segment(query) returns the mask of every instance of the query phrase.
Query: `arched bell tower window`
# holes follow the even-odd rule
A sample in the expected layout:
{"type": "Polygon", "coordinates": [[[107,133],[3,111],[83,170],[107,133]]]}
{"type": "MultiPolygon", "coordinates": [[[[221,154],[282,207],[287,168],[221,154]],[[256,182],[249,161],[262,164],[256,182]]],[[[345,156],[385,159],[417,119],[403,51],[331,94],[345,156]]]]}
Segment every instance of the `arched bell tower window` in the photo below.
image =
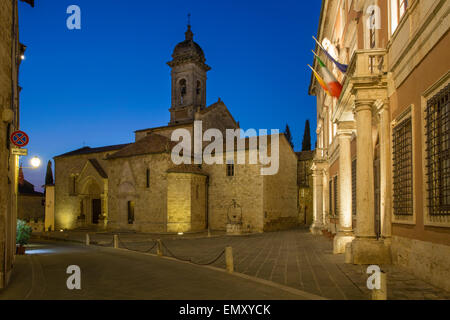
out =
{"type": "Polygon", "coordinates": [[[202,90],[201,85],[201,81],[197,81],[197,85],[196,90],[197,95],[200,96],[201,94],[201,88],[202,90]]]}
{"type": "Polygon", "coordinates": [[[180,93],[180,104],[183,104],[184,102],[184,98],[187,92],[187,88],[186,81],[185,79],[181,79],[179,83],[180,93]]]}
{"type": "Polygon", "coordinates": [[[202,102],[202,84],[200,80],[197,80],[196,87],[196,93],[197,97],[196,100],[197,104],[201,104],[202,102]]]}

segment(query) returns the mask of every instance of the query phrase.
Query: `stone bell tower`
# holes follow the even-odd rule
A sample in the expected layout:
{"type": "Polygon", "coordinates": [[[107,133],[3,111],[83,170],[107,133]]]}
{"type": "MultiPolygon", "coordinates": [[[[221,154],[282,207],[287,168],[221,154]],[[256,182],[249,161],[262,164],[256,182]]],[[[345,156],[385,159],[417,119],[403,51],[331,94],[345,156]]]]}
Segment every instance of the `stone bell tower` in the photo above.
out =
{"type": "Polygon", "coordinates": [[[206,60],[202,49],[193,39],[194,34],[191,30],[191,26],[189,23],[185,35],[185,40],[176,46],[172,55],[173,60],[167,63],[171,67],[172,87],[172,101],[170,110],[171,116],[170,124],[186,123],[194,120],[195,112],[206,107],[206,90],[207,72],[211,69],[205,62],[206,60]]]}

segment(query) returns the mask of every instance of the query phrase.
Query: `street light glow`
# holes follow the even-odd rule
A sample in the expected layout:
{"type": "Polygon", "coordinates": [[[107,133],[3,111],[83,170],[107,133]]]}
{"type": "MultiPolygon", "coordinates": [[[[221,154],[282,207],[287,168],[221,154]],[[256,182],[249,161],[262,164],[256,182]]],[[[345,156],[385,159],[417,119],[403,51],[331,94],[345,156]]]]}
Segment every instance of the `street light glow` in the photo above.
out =
{"type": "Polygon", "coordinates": [[[41,164],[41,160],[37,157],[33,157],[30,161],[31,166],[34,168],[38,168],[41,164]]]}

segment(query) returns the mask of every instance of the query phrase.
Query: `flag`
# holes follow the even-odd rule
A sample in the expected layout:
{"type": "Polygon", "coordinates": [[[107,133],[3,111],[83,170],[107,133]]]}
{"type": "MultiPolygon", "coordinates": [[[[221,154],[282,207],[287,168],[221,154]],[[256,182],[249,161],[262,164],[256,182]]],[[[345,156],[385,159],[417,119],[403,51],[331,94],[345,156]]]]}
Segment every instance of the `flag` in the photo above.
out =
{"type": "Polygon", "coordinates": [[[342,73],[346,73],[348,69],[348,65],[339,63],[339,62],[334,59],[328,51],[323,48],[323,47],[317,40],[313,35],[313,38],[321,49],[323,50],[325,54],[336,66],[342,73]]]}
{"type": "Polygon", "coordinates": [[[22,0],[20,1],[25,2],[31,5],[31,7],[35,8],[34,7],[34,0],[22,0]]]}
{"type": "Polygon", "coordinates": [[[316,59],[318,60],[319,64],[321,67],[321,71],[323,76],[323,80],[326,85],[331,96],[338,98],[340,97],[342,90],[342,86],[339,82],[334,76],[328,69],[319,57],[316,54],[316,59]]]}
{"type": "Polygon", "coordinates": [[[324,90],[327,94],[330,94],[328,88],[326,84],[322,78],[316,70],[314,70],[309,64],[308,67],[312,70],[315,77],[320,85],[324,90]]]}

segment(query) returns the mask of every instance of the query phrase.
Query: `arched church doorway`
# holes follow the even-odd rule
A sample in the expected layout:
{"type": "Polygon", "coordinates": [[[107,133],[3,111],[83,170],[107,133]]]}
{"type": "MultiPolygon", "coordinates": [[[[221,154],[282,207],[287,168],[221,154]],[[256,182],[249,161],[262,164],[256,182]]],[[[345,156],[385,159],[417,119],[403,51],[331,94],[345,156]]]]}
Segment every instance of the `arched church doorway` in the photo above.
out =
{"type": "Polygon", "coordinates": [[[102,190],[98,183],[93,179],[89,179],[84,186],[82,194],[83,194],[83,203],[84,201],[83,207],[87,209],[86,216],[86,222],[95,225],[99,224],[100,219],[102,215],[102,203],[101,196],[102,190]]]}

